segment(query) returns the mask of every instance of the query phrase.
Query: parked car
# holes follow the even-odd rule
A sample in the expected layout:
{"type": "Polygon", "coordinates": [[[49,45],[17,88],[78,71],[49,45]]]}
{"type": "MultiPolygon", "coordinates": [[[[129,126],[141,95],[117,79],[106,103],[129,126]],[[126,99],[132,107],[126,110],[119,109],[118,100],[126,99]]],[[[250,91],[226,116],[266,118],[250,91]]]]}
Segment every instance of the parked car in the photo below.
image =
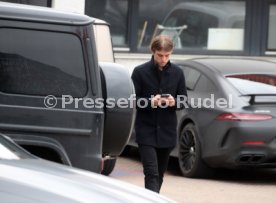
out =
{"type": "MultiPolygon", "coordinates": [[[[189,105],[186,109],[177,112],[178,120],[178,142],[176,148],[172,151],[171,156],[178,158],[181,171],[184,176],[189,177],[202,177],[211,174],[213,168],[229,168],[256,167],[276,167],[275,163],[276,157],[276,140],[275,136],[276,128],[276,63],[257,59],[227,58],[212,58],[190,59],[185,61],[177,62],[183,70],[185,74],[189,105]]],[[[135,131],[128,145],[135,145],[135,131]]]]}
{"type": "Polygon", "coordinates": [[[0,186],[1,202],[18,203],[35,203],[39,202],[50,203],[54,202],[65,203],[88,203],[95,202],[93,203],[114,202],[122,203],[124,202],[133,203],[137,202],[138,203],[172,203],[173,201],[156,193],[150,191],[143,188],[126,183],[98,174],[48,161],[35,157],[13,142],[11,139],[0,134],[0,186]]]}
{"type": "Polygon", "coordinates": [[[18,144],[39,157],[80,168],[105,174],[111,173],[118,157],[129,139],[133,121],[133,108],[107,108],[105,101],[108,98],[123,98],[127,99],[134,92],[127,68],[114,63],[114,59],[108,23],[101,20],[78,14],[60,11],[48,8],[18,4],[5,3],[1,2],[0,8],[0,131],[13,138],[18,144]]]}
{"type": "MultiPolygon", "coordinates": [[[[200,3],[191,1],[177,4],[174,8],[169,11],[167,15],[163,20],[162,25],[169,27],[177,27],[185,25],[188,27],[181,32],[180,31],[179,39],[175,41],[177,48],[190,47],[204,48],[204,49],[208,48],[208,42],[210,33],[210,29],[219,28],[228,28],[227,32],[230,36],[230,31],[237,30],[242,31],[244,27],[245,11],[245,2],[241,1],[205,1],[200,3]]],[[[231,41],[229,46],[235,42],[231,41]]],[[[229,48],[226,45],[225,49],[229,48]]]]}

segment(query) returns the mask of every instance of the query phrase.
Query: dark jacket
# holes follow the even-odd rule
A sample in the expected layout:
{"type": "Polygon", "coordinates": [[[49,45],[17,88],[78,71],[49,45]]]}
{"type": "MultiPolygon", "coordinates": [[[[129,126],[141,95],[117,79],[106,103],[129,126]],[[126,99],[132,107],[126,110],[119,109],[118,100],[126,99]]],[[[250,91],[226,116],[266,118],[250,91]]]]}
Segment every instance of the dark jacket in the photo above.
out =
{"type": "Polygon", "coordinates": [[[149,145],[160,148],[173,147],[176,145],[176,129],[177,121],[176,114],[177,106],[181,108],[178,104],[174,107],[160,108],[161,107],[153,108],[151,107],[150,98],[158,94],[171,94],[177,101],[177,95],[187,96],[184,76],[183,72],[179,67],[169,61],[164,70],[160,71],[154,63],[153,56],[150,61],[136,67],[132,74],[132,79],[135,87],[137,103],[137,111],[135,128],[136,136],[136,142],[139,144],[149,145]],[[148,104],[147,108],[141,108],[145,102],[139,102],[140,98],[146,99],[148,104]]]}

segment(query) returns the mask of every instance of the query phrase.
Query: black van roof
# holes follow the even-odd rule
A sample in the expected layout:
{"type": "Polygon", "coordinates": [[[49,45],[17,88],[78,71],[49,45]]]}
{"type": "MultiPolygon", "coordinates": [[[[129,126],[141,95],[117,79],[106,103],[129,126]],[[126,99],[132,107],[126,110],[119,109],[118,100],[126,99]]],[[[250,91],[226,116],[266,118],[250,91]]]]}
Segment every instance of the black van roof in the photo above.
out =
{"type": "Polygon", "coordinates": [[[80,25],[84,25],[92,23],[95,19],[88,16],[79,14],[61,11],[51,8],[36,6],[27,5],[1,2],[0,5],[0,19],[20,20],[23,21],[33,21],[49,23],[62,24],[80,25]]]}

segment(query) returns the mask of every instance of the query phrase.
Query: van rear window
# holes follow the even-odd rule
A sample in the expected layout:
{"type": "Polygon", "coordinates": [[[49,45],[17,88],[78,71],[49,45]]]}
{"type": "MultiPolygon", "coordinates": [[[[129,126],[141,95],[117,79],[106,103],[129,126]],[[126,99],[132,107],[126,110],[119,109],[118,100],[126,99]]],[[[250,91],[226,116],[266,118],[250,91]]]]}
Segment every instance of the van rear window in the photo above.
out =
{"type": "Polygon", "coordinates": [[[4,28],[0,28],[0,91],[8,93],[34,95],[53,95],[57,96],[66,95],[71,95],[74,97],[82,97],[86,94],[87,90],[85,68],[83,58],[82,46],[79,38],[75,35],[67,33],[61,33],[31,30],[4,28]]]}

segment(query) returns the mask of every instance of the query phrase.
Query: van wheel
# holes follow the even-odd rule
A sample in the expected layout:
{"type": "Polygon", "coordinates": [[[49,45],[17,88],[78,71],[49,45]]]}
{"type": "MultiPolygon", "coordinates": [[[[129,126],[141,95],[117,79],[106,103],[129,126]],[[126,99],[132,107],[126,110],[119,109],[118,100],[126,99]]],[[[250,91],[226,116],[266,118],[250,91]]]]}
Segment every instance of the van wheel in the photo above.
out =
{"type": "Polygon", "coordinates": [[[210,174],[210,169],[203,161],[201,157],[202,156],[201,151],[200,143],[198,133],[194,124],[190,123],[189,124],[185,126],[181,132],[179,143],[179,151],[178,158],[180,169],[183,175],[183,176],[193,178],[205,177],[210,174]]]}
{"type": "Polygon", "coordinates": [[[115,166],[116,162],[117,159],[115,158],[111,158],[113,159],[106,159],[104,162],[104,167],[101,173],[101,174],[105,175],[109,175],[113,170],[115,166]]]}

